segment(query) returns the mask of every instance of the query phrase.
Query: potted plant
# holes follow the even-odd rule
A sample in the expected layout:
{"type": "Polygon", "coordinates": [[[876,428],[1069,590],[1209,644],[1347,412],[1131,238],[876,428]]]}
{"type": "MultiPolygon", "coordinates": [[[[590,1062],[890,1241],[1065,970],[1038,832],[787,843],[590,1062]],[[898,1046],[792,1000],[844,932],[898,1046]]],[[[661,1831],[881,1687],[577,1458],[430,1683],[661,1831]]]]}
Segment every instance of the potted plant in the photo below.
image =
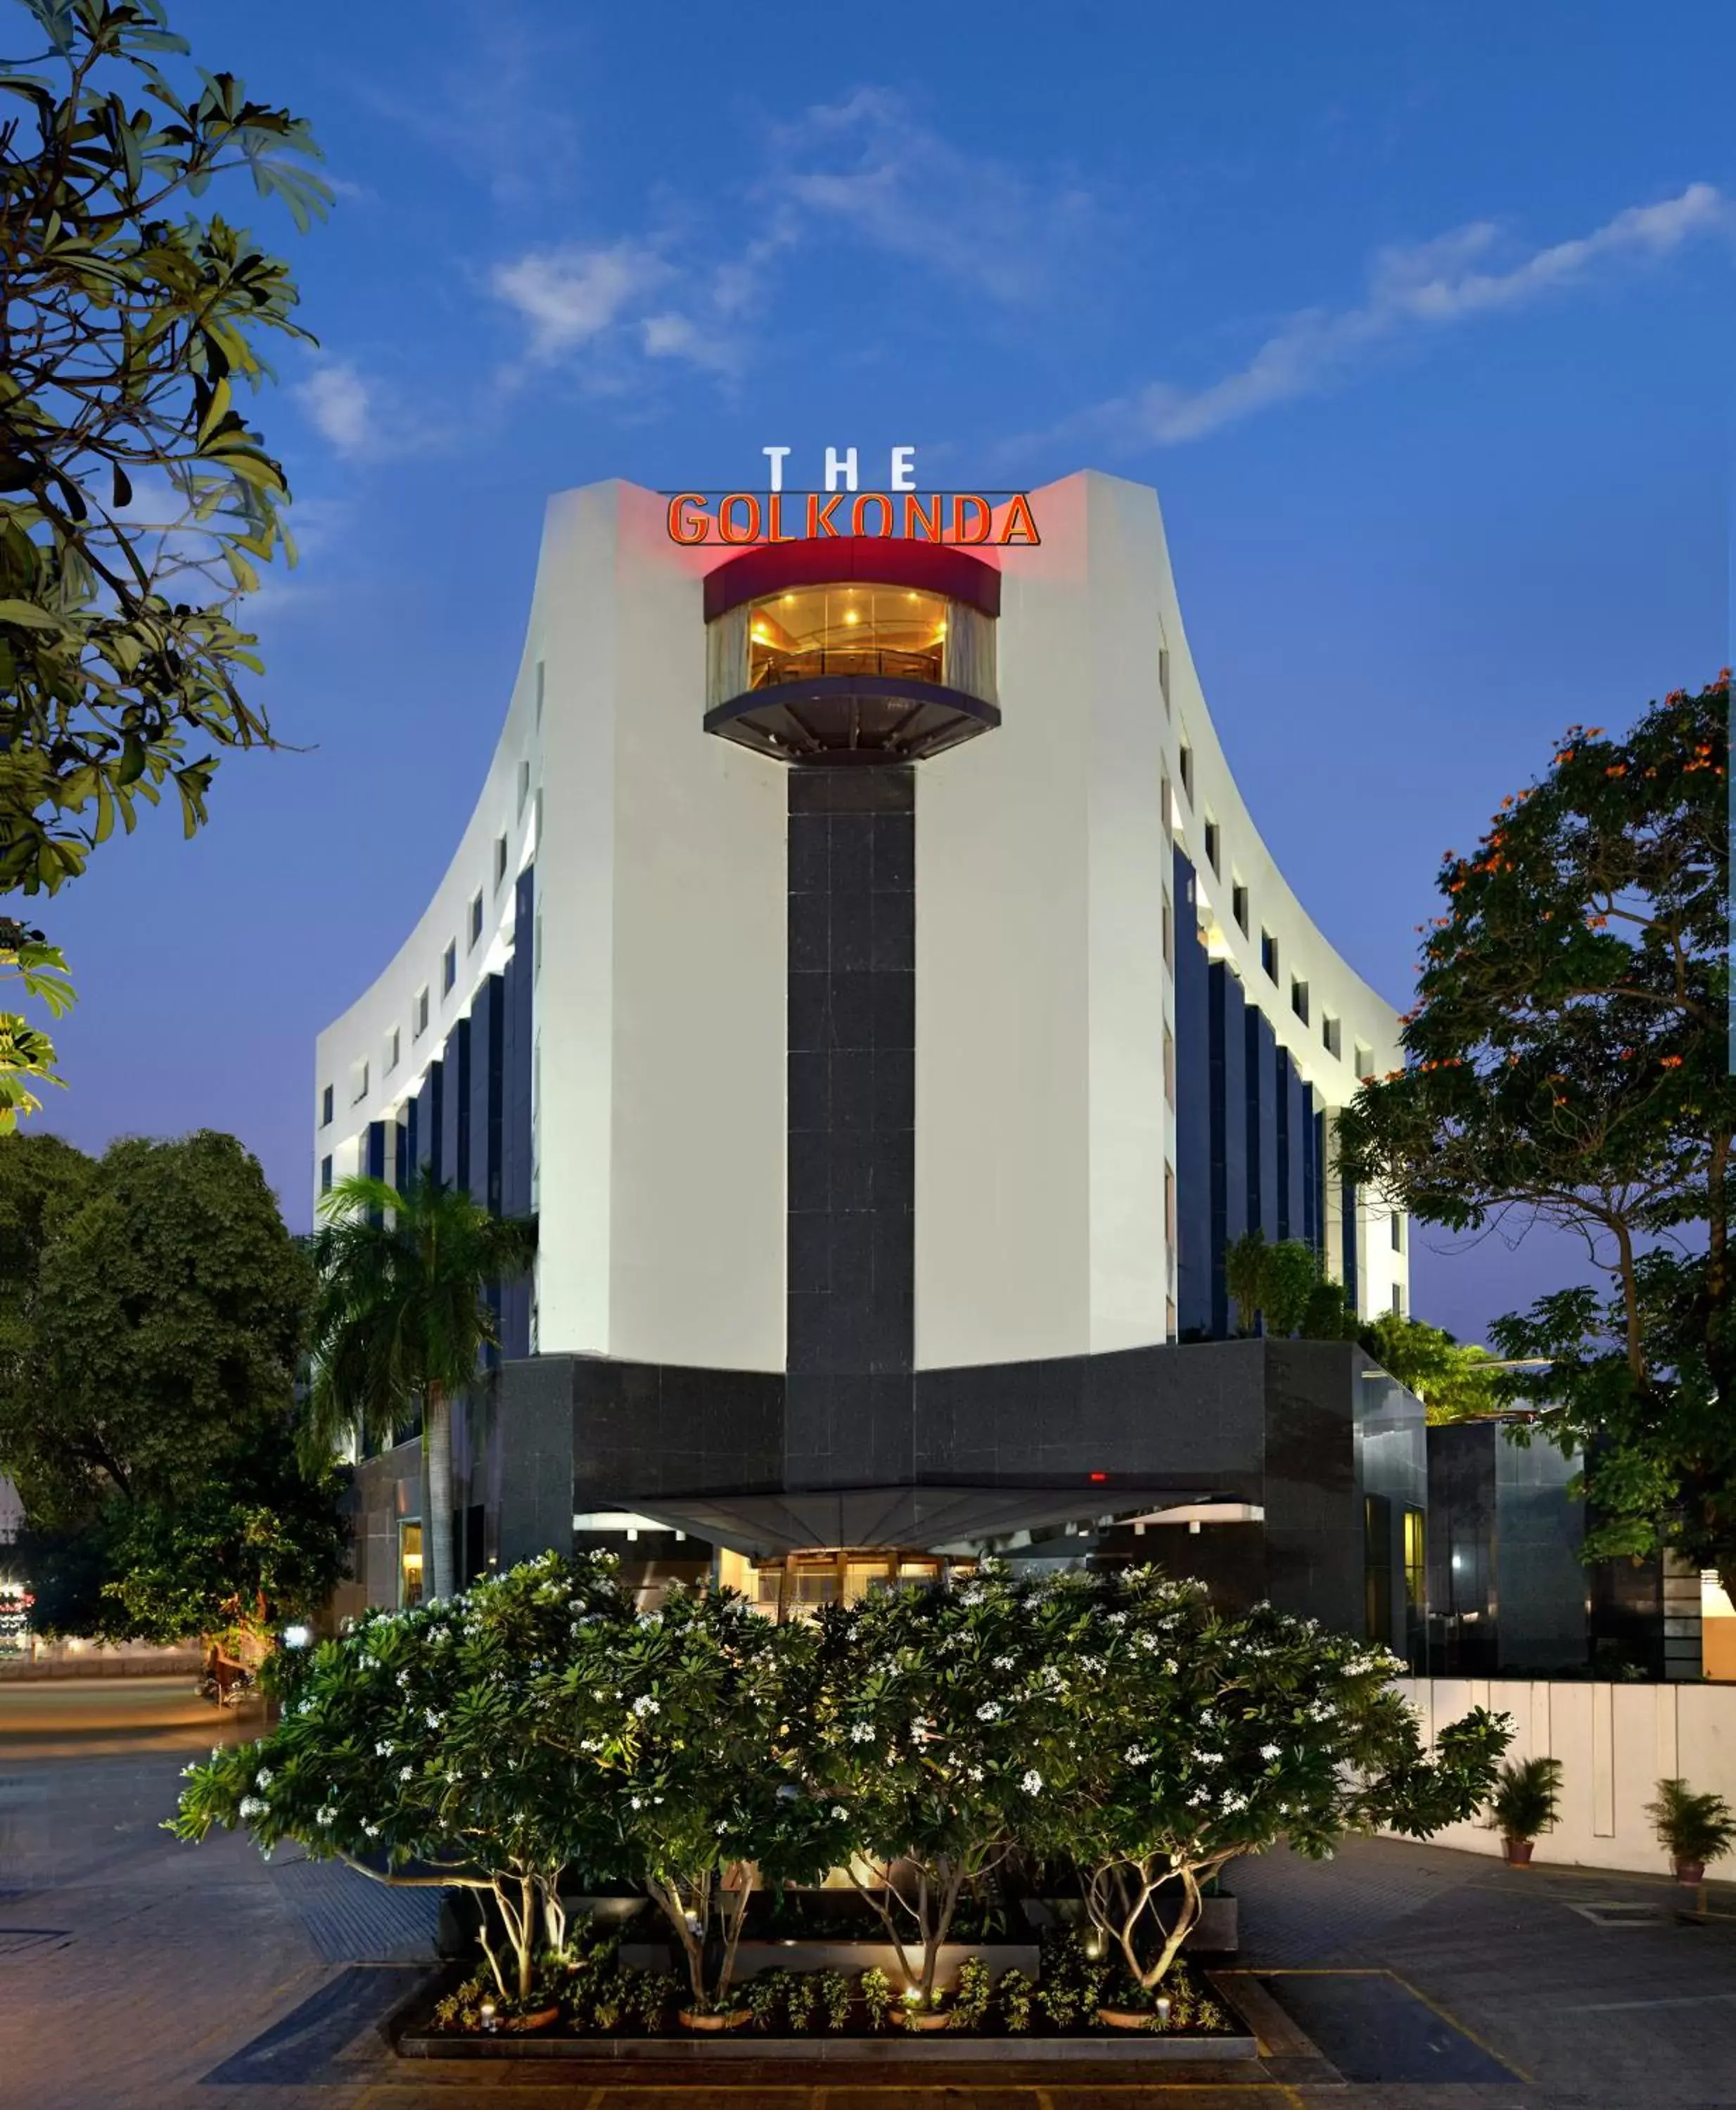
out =
{"type": "Polygon", "coordinates": [[[1489,1803],[1489,1824],[1503,1835],[1507,1864],[1518,1868],[1530,1865],[1535,1838],[1554,1824],[1557,1815],[1561,1782],[1561,1761],[1552,1757],[1534,1757],[1503,1766],[1489,1803]]]}
{"type": "Polygon", "coordinates": [[[1711,1792],[1695,1793],[1679,1777],[1659,1780],[1657,1799],[1646,1807],[1659,1840],[1672,1857],[1677,1881],[1696,1886],[1704,1881],[1707,1863],[1727,1854],[1736,1841],[1736,1817],[1725,1797],[1711,1792]]]}

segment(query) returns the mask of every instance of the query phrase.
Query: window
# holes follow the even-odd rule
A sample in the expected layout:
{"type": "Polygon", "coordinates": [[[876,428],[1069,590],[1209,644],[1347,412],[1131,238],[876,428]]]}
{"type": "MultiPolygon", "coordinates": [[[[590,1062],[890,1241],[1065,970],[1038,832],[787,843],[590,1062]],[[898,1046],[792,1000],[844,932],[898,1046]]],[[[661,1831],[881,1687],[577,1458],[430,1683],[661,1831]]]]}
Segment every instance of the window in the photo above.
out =
{"type": "Polygon", "coordinates": [[[522,761],[519,767],[517,804],[518,817],[522,819],[528,798],[531,777],[531,767],[528,760],[522,761]]]}
{"type": "Polygon", "coordinates": [[[327,1155],[321,1159],[320,1175],[320,1189],[322,1193],[330,1192],[333,1183],[333,1161],[332,1156],[327,1155]]]}
{"type": "Polygon", "coordinates": [[[1167,1103],[1172,1110],[1176,1103],[1176,1045],[1172,1034],[1167,1026],[1164,1031],[1163,1053],[1164,1086],[1167,1103]]]}
{"type": "Polygon", "coordinates": [[[833,585],[797,589],[753,602],[748,617],[748,686],[755,690],[828,677],[877,674],[941,685],[952,605],[942,595],[886,586],[833,585]]]}
{"type": "Polygon", "coordinates": [[[394,1026],[388,1037],[385,1074],[390,1075],[396,1069],[400,1062],[401,1049],[401,1029],[394,1026]]]}
{"type": "Polygon", "coordinates": [[[1193,755],[1190,745],[1183,741],[1179,752],[1179,772],[1183,791],[1191,804],[1194,794],[1193,755]]]}
{"type": "Polygon", "coordinates": [[[1261,934],[1261,958],[1262,968],[1267,975],[1276,983],[1279,975],[1279,952],[1277,942],[1270,932],[1262,929],[1261,934]]]}
{"type": "Polygon", "coordinates": [[[429,1015],[429,989],[424,985],[417,991],[413,1007],[413,1038],[419,1038],[427,1030],[429,1015]]]}
{"type": "Polygon", "coordinates": [[[1292,1009],[1296,1017],[1306,1024],[1309,1018],[1309,993],[1307,982],[1292,976],[1290,987],[1290,998],[1292,1009]]]}
{"type": "Polygon", "coordinates": [[[1166,831],[1172,831],[1175,825],[1175,816],[1172,790],[1169,778],[1165,775],[1160,779],[1160,815],[1162,826],[1166,831]]]}
{"type": "Polygon", "coordinates": [[[1322,1021],[1322,1041],[1328,1052],[1335,1057],[1339,1057],[1341,1051],[1341,1036],[1339,1021],[1330,1014],[1324,1014],[1322,1021]]]}
{"type": "Polygon", "coordinates": [[[1403,1212],[1395,1211],[1392,1213],[1390,1220],[1390,1231],[1392,1248],[1394,1252],[1402,1254],[1404,1250],[1403,1231],[1404,1219],[1403,1212]]]}
{"type": "Polygon", "coordinates": [[[1360,1042],[1354,1044],[1353,1067],[1356,1075],[1360,1080],[1371,1078],[1373,1071],[1373,1055],[1371,1048],[1360,1042]]]}
{"type": "Polygon", "coordinates": [[[535,722],[539,733],[542,722],[545,695],[545,663],[539,659],[535,668],[535,722]]]}
{"type": "Polygon", "coordinates": [[[1403,1569],[1407,1609],[1411,1614],[1420,1619],[1425,1610],[1426,1591],[1426,1513],[1422,1509],[1407,1506],[1403,1513],[1403,1569]]]}
{"type": "Polygon", "coordinates": [[[1162,931],[1162,955],[1165,967],[1172,971],[1174,967],[1174,917],[1172,904],[1167,893],[1163,899],[1161,918],[1162,931]]]}
{"type": "Polygon", "coordinates": [[[1403,1315],[1402,1287],[1394,1284],[1391,1292],[1391,1311],[1393,1315],[1402,1318],[1403,1315]]]}
{"type": "Polygon", "coordinates": [[[369,1088],[369,1066],[365,1060],[358,1066],[355,1073],[356,1081],[351,1103],[360,1103],[367,1097],[369,1088]]]}
{"type": "Polygon", "coordinates": [[[443,957],[442,981],[443,995],[450,994],[453,989],[456,982],[456,940],[448,944],[443,957]]]}
{"type": "Polygon", "coordinates": [[[1235,921],[1244,936],[1249,934],[1249,906],[1248,888],[1238,883],[1233,885],[1231,901],[1232,914],[1235,921]]]}
{"type": "Polygon", "coordinates": [[[1158,655],[1158,677],[1161,695],[1166,713],[1171,710],[1170,657],[1167,647],[1160,647],[1158,655]]]}
{"type": "Polygon", "coordinates": [[[323,1088],[322,1098],[321,1126],[329,1125],[334,1119],[334,1088],[329,1084],[323,1088]]]}
{"type": "Polygon", "coordinates": [[[496,840],[494,882],[497,890],[506,876],[508,860],[508,838],[503,834],[496,840]]]}
{"type": "Polygon", "coordinates": [[[1220,846],[1220,832],[1217,822],[1208,819],[1204,825],[1204,846],[1207,860],[1215,875],[1219,871],[1220,846]]]}
{"type": "Polygon", "coordinates": [[[479,891],[471,900],[469,916],[469,948],[473,950],[481,938],[483,925],[483,896],[479,891]]]}
{"type": "Polygon", "coordinates": [[[399,1601],[401,1609],[420,1605],[423,1597],[424,1563],[421,1523],[402,1521],[399,1526],[399,1601]]]}

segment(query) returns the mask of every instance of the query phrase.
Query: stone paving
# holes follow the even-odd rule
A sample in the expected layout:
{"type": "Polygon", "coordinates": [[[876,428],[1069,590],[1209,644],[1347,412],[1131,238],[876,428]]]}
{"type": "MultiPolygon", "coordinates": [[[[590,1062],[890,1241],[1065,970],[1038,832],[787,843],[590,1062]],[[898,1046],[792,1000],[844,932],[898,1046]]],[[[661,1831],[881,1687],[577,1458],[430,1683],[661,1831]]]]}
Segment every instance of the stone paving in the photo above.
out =
{"type": "Polygon", "coordinates": [[[879,2069],[863,2078],[737,2067],[713,2081],[665,2068],[408,2067],[385,2050],[369,2022],[406,1982],[424,1927],[358,1877],[291,1858],[273,1868],[244,1841],[221,1836],[194,1850],[160,1831],[194,1730],[209,1744],[213,1716],[193,1718],[178,1753],[160,1749],[161,1724],[144,1749],[84,1757],[18,1753],[0,1706],[0,2104],[6,2110],[453,2110],[474,2101],[534,2098],[584,2110],[674,2110],[684,2102],[755,2110],[1736,2110],[1736,1886],[1714,1886],[1712,1919],[1693,1925],[1678,1917],[1686,1896],[1664,1881],[1539,1867],[1521,1874],[1479,1857],[1391,1842],[1357,1843],[1319,1868],[1279,1854],[1237,1872],[1249,1966],[1282,1998],[1284,1974],[1322,1968],[1391,1973],[1525,2079],[1472,2085],[1344,2085],[1276,2037],[1253,2069],[1166,2069],[1160,2081],[983,2066],[936,2076],[879,2069]],[[234,2077],[261,2071],[261,2040],[322,1994],[329,2017],[289,2057],[315,2077],[290,2083],[234,2077]]]}

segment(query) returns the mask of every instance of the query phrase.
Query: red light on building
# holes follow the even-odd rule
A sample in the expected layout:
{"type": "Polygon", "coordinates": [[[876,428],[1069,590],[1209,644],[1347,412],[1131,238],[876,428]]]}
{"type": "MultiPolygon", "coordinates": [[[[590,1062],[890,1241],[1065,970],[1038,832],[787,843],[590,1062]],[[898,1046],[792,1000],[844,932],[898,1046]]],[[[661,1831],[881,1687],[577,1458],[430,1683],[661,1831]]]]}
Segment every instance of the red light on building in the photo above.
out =
{"type": "Polygon", "coordinates": [[[1092,1471],[1088,1476],[1090,1482],[1094,1484],[1106,1483],[1109,1476],[1107,1473],[1100,1471],[1092,1471]]]}

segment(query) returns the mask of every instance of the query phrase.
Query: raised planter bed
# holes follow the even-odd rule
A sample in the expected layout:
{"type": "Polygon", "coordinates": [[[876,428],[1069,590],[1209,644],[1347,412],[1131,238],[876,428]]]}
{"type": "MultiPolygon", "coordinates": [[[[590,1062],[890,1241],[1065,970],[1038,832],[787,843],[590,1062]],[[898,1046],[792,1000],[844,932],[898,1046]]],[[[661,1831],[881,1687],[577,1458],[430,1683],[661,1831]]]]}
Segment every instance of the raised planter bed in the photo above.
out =
{"type": "MultiPolygon", "coordinates": [[[[801,1972],[836,1970],[850,1976],[877,1967],[896,1986],[903,1981],[896,1947],[889,1942],[814,1936],[780,1940],[741,1939],[736,1953],[733,1977],[742,1984],[765,1972],[776,1969],[801,1972]]],[[[1040,1949],[1035,1940],[1028,1943],[947,1942],[939,1950],[936,1987],[942,1993],[951,1990],[961,1965],[968,1958],[981,1958],[997,1978],[1008,1969],[1017,1969],[1035,1981],[1039,1972],[1040,1949]]],[[[622,1967],[670,1974],[675,1970],[673,1947],[669,1942],[622,1942],[619,1953],[622,1967]]]]}

